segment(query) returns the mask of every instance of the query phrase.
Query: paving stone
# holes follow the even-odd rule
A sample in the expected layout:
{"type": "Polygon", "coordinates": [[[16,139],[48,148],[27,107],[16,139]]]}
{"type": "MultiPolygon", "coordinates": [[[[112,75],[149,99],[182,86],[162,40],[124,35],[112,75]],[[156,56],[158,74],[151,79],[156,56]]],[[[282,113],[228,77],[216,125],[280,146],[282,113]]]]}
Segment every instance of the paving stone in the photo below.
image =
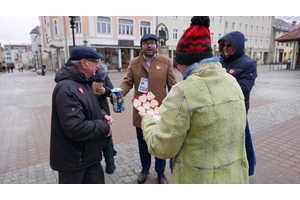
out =
{"type": "MultiPolygon", "coordinates": [[[[52,91],[55,85],[53,78],[55,74],[50,72],[43,77],[24,72],[23,77],[17,74],[4,75],[0,74],[0,87],[2,91],[0,98],[0,128],[5,126],[5,130],[0,129],[0,137],[1,145],[0,158],[3,158],[0,167],[0,184],[58,184],[58,172],[51,169],[49,163],[49,140],[52,91]],[[19,126],[14,119],[21,116],[24,121],[18,121],[18,123],[36,124],[36,128],[27,125],[27,131],[16,136],[14,131],[19,126]],[[27,159],[22,159],[25,163],[29,161],[29,166],[18,168],[17,162],[22,156],[27,159]],[[24,116],[18,113],[32,113],[24,116]],[[22,155],[15,149],[22,149],[22,155]],[[9,138],[14,138],[11,144],[9,138]],[[9,160],[6,155],[11,155],[9,160]],[[7,123],[13,124],[8,127],[7,123]],[[11,169],[6,168],[11,165],[11,169]],[[18,148],[13,149],[14,145],[18,148]],[[39,123],[43,123],[42,127],[39,123]]],[[[251,93],[250,108],[248,115],[249,123],[257,159],[255,174],[249,178],[251,184],[272,184],[287,183],[300,184],[299,150],[300,135],[296,134],[300,127],[296,121],[300,121],[300,95],[299,91],[300,83],[300,71],[268,71],[268,66],[258,66],[259,74],[251,93]]],[[[132,128],[134,137],[113,145],[118,152],[115,158],[116,169],[114,174],[104,174],[106,184],[137,183],[137,178],[141,170],[141,166],[135,132],[130,118],[127,126],[132,128]]],[[[126,74],[110,73],[110,77],[114,85],[118,85],[126,74]]],[[[156,180],[156,173],[154,167],[155,159],[152,155],[150,173],[156,180]]],[[[165,163],[168,170],[169,164],[169,158],[165,163]]],[[[131,91],[128,98],[132,97],[134,91],[131,91]]],[[[100,162],[105,170],[105,165],[104,161],[100,162]]],[[[125,121],[126,115],[119,118],[125,121]]],[[[181,81],[181,75],[176,75],[181,81]]],[[[154,182],[147,180],[147,184],[154,182]]],[[[127,132],[126,137],[131,134],[127,132]]],[[[117,133],[113,135],[118,137],[117,133]]]]}

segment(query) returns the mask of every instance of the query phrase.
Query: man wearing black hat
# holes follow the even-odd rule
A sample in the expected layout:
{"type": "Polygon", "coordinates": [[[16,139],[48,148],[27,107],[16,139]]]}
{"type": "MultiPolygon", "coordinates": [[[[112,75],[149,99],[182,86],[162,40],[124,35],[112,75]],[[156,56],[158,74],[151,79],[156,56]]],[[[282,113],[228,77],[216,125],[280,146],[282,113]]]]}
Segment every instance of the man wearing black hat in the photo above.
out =
{"type": "Polygon", "coordinates": [[[72,49],[71,53],[71,57],[68,61],[57,73],[55,77],[56,86],[53,92],[52,101],[51,135],[50,148],[50,165],[52,169],[58,171],[59,183],[85,183],[89,184],[94,183],[104,183],[104,175],[100,161],[102,160],[102,140],[110,135],[112,130],[112,118],[109,116],[104,116],[101,111],[96,98],[91,87],[94,80],[103,81],[107,73],[107,69],[98,69],[102,55],[91,48],[86,46],[77,46],[72,49]]]}
{"type": "MultiPolygon", "coordinates": [[[[166,86],[168,88],[168,92],[176,82],[176,81],[171,62],[171,59],[158,54],[156,50],[157,46],[157,37],[153,34],[147,34],[144,35],[141,39],[140,43],[142,51],[140,55],[130,61],[128,70],[126,76],[120,86],[123,90],[125,96],[131,89],[134,84],[134,98],[150,90],[157,98],[160,105],[167,94],[166,86]]],[[[142,166],[142,171],[138,178],[138,183],[144,183],[149,172],[149,169],[151,165],[151,155],[148,151],[147,145],[145,141],[141,127],[141,119],[138,113],[138,109],[133,108],[133,124],[136,128],[139,150],[140,157],[142,166]]],[[[168,183],[165,177],[164,173],[166,161],[155,157],[155,169],[158,175],[159,183],[168,183]]]]}

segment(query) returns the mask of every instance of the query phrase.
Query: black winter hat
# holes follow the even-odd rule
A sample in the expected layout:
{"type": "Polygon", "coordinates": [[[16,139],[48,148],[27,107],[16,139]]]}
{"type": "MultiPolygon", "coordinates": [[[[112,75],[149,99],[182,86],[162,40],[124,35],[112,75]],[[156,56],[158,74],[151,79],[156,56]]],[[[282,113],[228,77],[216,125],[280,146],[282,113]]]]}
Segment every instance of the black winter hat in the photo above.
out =
{"type": "Polygon", "coordinates": [[[176,50],[176,63],[179,64],[186,65],[190,65],[196,62],[198,62],[205,58],[208,58],[213,57],[211,45],[210,32],[209,26],[210,24],[210,20],[208,16],[193,16],[191,20],[191,23],[189,28],[184,32],[177,45],[176,50]]]}

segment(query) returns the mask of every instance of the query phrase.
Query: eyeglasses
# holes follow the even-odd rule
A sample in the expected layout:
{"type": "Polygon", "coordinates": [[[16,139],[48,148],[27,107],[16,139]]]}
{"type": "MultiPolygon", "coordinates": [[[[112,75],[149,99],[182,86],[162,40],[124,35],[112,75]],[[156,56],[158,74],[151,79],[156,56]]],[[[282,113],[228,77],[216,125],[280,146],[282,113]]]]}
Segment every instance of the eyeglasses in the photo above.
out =
{"type": "Polygon", "coordinates": [[[222,48],[227,47],[227,48],[231,48],[232,46],[232,44],[227,43],[229,44],[222,44],[222,48]]]}
{"type": "Polygon", "coordinates": [[[152,46],[152,47],[156,45],[157,44],[153,41],[154,42],[143,42],[142,45],[144,46],[148,46],[148,45],[152,46]]]}
{"type": "Polygon", "coordinates": [[[85,59],[88,61],[93,62],[97,65],[98,64],[99,66],[99,60],[94,61],[96,60],[85,59]]]}
{"type": "Polygon", "coordinates": [[[180,73],[180,67],[178,63],[177,65],[176,63],[175,67],[180,73]]]}

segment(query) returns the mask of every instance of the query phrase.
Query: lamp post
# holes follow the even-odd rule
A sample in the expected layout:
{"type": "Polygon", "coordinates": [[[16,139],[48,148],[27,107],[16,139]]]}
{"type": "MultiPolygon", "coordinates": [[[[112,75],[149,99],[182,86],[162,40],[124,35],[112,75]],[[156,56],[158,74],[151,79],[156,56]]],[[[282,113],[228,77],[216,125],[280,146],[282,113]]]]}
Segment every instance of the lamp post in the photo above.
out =
{"type": "Polygon", "coordinates": [[[35,51],[34,57],[35,61],[35,70],[37,70],[38,66],[38,51],[35,51]]]}
{"type": "Polygon", "coordinates": [[[73,47],[75,47],[75,39],[74,35],[75,21],[75,16],[69,16],[70,18],[70,22],[72,30],[73,42],[73,47]]]}
{"type": "Polygon", "coordinates": [[[276,65],[278,60],[277,58],[278,48],[276,48],[275,63],[276,65]]]}
{"type": "Polygon", "coordinates": [[[250,58],[252,58],[251,55],[252,46],[251,48],[250,46],[250,58]]]}
{"type": "Polygon", "coordinates": [[[88,41],[84,40],[83,42],[85,47],[86,46],[87,46],[88,41]]]}
{"type": "Polygon", "coordinates": [[[214,45],[214,58],[216,55],[216,45],[214,45]]]}
{"type": "Polygon", "coordinates": [[[41,59],[41,63],[42,67],[41,65],[42,69],[42,76],[44,76],[45,75],[44,70],[42,57],[42,53],[41,48],[42,50],[42,45],[40,44],[39,43],[38,47],[40,51],[41,59]]]}

